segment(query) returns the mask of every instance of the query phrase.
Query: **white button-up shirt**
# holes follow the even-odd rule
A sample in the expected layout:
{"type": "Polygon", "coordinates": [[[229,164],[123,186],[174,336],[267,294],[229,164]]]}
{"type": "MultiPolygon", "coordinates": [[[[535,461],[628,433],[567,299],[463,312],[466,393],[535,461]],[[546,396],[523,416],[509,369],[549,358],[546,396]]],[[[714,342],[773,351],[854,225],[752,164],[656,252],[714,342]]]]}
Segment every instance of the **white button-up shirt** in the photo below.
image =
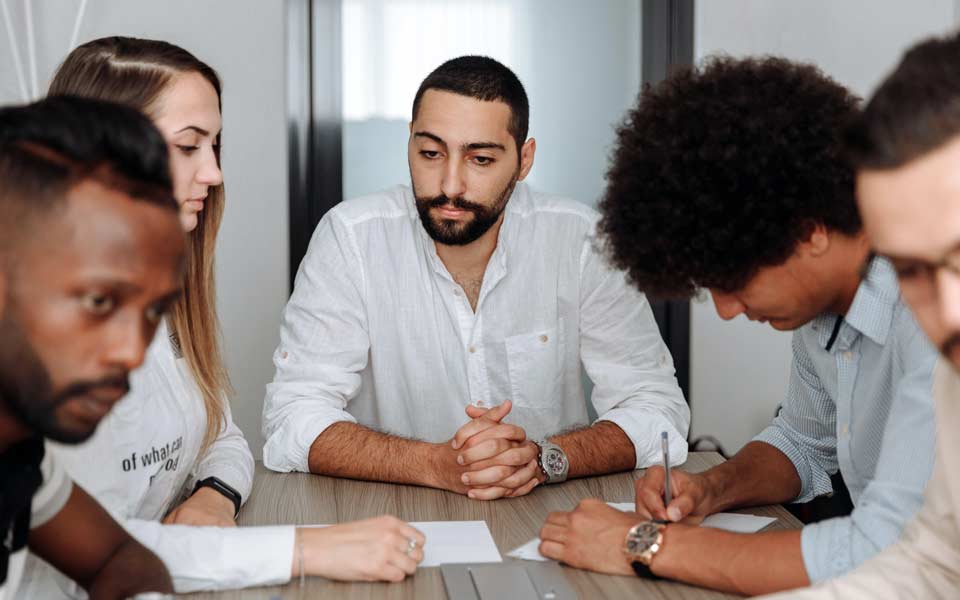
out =
{"type": "Polygon", "coordinates": [[[591,401],[600,419],[616,423],[635,444],[637,468],[660,462],[659,432],[669,431],[672,455],[678,463],[686,459],[689,410],[676,381],[672,359],[660,335],[646,297],[629,285],[623,272],[612,269],[594,247],[597,213],[583,204],[534,192],[518,183],[507,206],[497,245],[487,266],[475,311],[436,253],[436,246],[423,229],[410,188],[402,185],[384,192],[342,203],[327,213],[315,232],[296,279],[295,289],[283,314],[280,345],[273,356],[277,374],[267,389],[264,410],[264,465],[278,471],[308,471],[308,452],[315,439],[331,424],[345,420],[401,436],[435,442],[448,440],[467,420],[466,405],[491,406],[510,398],[514,408],[505,420],[523,427],[531,440],[590,424],[581,373],[581,363],[594,385],[591,401]]]}

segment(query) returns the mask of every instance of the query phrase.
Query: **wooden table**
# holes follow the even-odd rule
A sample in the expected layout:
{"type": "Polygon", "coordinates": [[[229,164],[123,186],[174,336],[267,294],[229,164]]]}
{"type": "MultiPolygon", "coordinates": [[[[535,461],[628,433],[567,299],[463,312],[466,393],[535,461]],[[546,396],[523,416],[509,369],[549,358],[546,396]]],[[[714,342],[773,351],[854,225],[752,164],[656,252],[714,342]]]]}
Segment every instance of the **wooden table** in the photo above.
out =
{"type": "MultiPolygon", "coordinates": [[[[421,487],[357,481],[306,474],[281,474],[270,472],[258,462],[253,491],[239,518],[240,525],[311,524],[345,522],[389,513],[407,521],[485,520],[505,561],[513,561],[505,554],[536,536],[549,511],[571,510],[583,498],[596,497],[613,502],[634,501],[633,482],[643,471],[573,480],[557,485],[539,487],[525,497],[488,502],[474,501],[453,493],[421,487]]],[[[283,586],[189,595],[190,598],[233,599],[299,599],[304,598],[371,599],[446,599],[440,568],[420,568],[415,575],[398,584],[340,583],[317,577],[308,578],[301,589],[298,580],[283,586]]],[[[581,598],[606,598],[707,599],[736,597],[678,583],[646,581],[635,577],[609,576],[563,567],[568,580],[581,598]]],[[[745,510],[741,512],[778,518],[768,529],[789,529],[801,527],[801,523],[780,505],[745,510]]],[[[691,453],[682,469],[699,472],[723,461],[717,453],[691,453]]]]}

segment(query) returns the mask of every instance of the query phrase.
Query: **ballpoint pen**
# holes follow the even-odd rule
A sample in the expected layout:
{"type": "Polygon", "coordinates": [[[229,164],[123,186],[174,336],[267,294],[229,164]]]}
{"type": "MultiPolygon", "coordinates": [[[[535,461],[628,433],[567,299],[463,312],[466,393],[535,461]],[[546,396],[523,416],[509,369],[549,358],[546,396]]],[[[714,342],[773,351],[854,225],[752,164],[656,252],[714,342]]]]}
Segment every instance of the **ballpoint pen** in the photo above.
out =
{"type": "Polygon", "coordinates": [[[672,499],[671,488],[670,475],[669,446],[668,433],[664,430],[661,434],[661,442],[663,458],[663,463],[665,472],[664,489],[664,503],[665,511],[672,499]]]}

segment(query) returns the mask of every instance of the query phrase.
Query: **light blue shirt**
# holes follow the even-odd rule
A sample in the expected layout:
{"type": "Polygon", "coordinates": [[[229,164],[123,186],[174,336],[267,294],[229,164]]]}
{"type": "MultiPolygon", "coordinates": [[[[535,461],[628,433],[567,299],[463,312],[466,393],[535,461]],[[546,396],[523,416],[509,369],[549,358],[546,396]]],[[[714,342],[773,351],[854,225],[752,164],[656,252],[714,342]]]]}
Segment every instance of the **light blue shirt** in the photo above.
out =
{"type": "Polygon", "coordinates": [[[830,351],[826,350],[838,316],[825,313],[797,330],[793,337],[793,362],[788,391],[778,418],[754,439],[774,445],[791,459],[803,484],[796,502],[806,502],[833,491],[830,476],[840,470],[855,506],[850,516],[831,519],[805,526],[801,535],[802,555],[809,578],[815,583],[849,571],[898,539],[905,524],[921,506],[923,491],[932,469],[935,441],[932,371],[938,355],[901,299],[893,267],[883,259],[874,259],[840,328],[830,351]]]}

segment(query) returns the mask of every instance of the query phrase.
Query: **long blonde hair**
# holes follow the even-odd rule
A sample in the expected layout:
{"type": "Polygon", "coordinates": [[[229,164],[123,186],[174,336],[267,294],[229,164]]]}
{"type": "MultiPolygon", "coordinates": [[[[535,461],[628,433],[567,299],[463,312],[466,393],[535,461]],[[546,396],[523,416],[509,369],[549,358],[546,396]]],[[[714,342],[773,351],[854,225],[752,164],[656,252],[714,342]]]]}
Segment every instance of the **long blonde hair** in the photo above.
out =
{"type": "MultiPolygon", "coordinates": [[[[187,51],[168,42],[115,36],[97,39],[79,46],[68,55],[55,74],[48,95],[75,95],[111,101],[132,106],[150,115],[158,98],[177,75],[185,73],[199,73],[213,86],[220,102],[222,83],[214,70],[187,51]]],[[[204,209],[198,215],[198,224],[188,237],[186,270],[183,295],[172,308],[170,318],[172,332],[202,394],[207,418],[206,430],[202,440],[201,453],[214,441],[225,426],[225,403],[232,392],[220,349],[220,330],[215,305],[214,254],[217,233],[221,222],[225,199],[223,184],[209,189],[204,209]]]]}

